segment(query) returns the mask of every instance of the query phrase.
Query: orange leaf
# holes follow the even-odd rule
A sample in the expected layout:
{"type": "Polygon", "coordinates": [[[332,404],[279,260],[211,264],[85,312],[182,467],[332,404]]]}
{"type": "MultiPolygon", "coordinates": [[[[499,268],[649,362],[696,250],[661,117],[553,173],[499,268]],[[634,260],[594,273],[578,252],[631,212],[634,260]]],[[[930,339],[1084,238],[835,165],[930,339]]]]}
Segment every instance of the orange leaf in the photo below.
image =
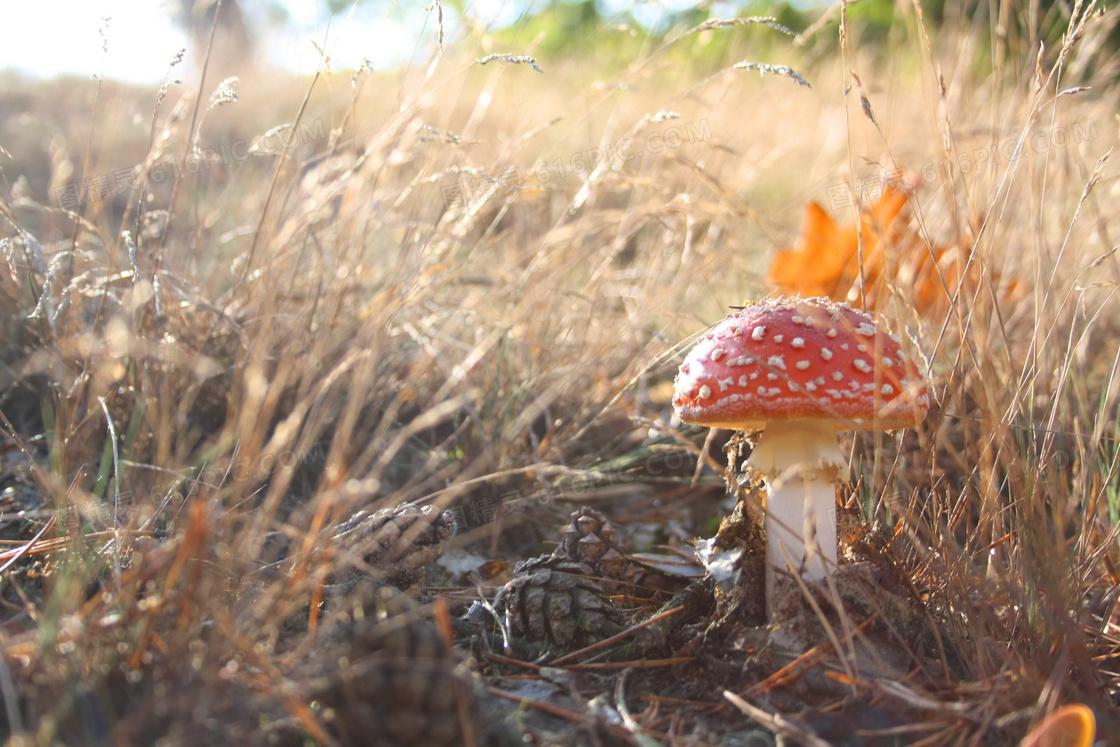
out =
{"type": "Polygon", "coordinates": [[[867,206],[861,213],[858,227],[854,224],[841,228],[815,201],[807,204],[804,228],[797,248],[777,251],[768,274],[768,281],[784,292],[807,296],[825,296],[835,300],[861,305],[860,285],[862,280],[867,307],[879,308],[891,292],[902,292],[920,312],[938,311],[947,303],[946,284],[952,290],[960,278],[960,251],[955,247],[930,247],[919,233],[910,226],[905,210],[909,198],[905,192],[887,186],[880,200],[867,206]]]}
{"type": "Polygon", "coordinates": [[[1094,743],[1096,727],[1094,713],[1084,704],[1071,704],[1060,708],[1049,715],[1022,740],[1019,747],[1089,747],[1094,743]]]}
{"type": "Polygon", "coordinates": [[[862,258],[863,278],[868,288],[875,286],[884,269],[884,244],[894,244],[901,233],[894,225],[908,202],[906,194],[888,187],[882,198],[861,215],[859,230],[853,225],[841,229],[819,204],[812,202],[806,206],[806,217],[799,247],[793,250],[781,250],[775,255],[768,276],[770,282],[785,291],[807,296],[826,296],[835,300],[850,300],[849,295],[858,299],[858,292],[852,293],[860,278],[860,262],[862,258]],[[863,250],[861,258],[859,249],[861,241],[863,250]]]}

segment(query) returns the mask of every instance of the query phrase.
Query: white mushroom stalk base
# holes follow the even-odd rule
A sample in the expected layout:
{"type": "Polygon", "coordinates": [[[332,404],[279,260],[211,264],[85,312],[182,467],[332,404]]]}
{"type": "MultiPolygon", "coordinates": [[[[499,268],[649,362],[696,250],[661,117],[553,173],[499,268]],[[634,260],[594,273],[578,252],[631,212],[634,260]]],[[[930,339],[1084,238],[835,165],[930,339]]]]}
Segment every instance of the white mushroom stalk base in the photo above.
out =
{"type": "Polygon", "coordinates": [[[835,519],[835,485],[844,461],[838,445],[834,422],[830,420],[794,420],[768,422],[745,466],[761,475],[767,487],[767,506],[765,524],[767,539],[766,591],[769,611],[779,576],[792,570],[808,581],[820,580],[834,571],[837,559],[837,537],[835,519]]]}

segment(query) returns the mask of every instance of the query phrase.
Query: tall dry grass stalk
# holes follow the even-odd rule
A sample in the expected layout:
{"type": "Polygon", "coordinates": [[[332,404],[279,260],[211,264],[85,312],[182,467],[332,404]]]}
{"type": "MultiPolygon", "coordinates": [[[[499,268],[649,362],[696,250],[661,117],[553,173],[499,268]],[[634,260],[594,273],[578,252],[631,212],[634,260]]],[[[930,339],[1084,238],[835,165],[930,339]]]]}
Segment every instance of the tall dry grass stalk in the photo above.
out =
{"type": "MultiPolygon", "coordinates": [[[[981,743],[1020,734],[1043,713],[1070,699],[1088,703],[1115,734],[1120,433],[1115,180],[1115,72],[1106,54],[1114,19],[1083,3],[1037,19],[1014,5],[1000,6],[1000,25],[948,20],[934,35],[916,6],[896,8],[897,23],[882,46],[861,45],[859,24],[844,10],[841,48],[820,41],[798,71],[813,87],[731,68],[752,58],[746,40],[732,45],[719,75],[695,76],[655,42],[620,74],[600,80],[579,61],[536,61],[544,76],[514,57],[477,59],[473,37],[450,44],[427,66],[397,75],[319,70],[295,98],[290,83],[230,70],[207,70],[206,81],[240,74],[236,103],[230,85],[160,92],[149,131],[123,137],[120,111],[140,111],[138,94],[106,85],[93,105],[72,108],[50,84],[22,95],[50,139],[50,170],[32,138],[4,143],[37,180],[9,182],[0,203],[5,266],[0,285],[5,460],[4,536],[25,552],[4,561],[49,560],[3,582],[4,668],[0,675],[9,731],[44,741],[188,739],[202,722],[209,738],[231,742],[261,738],[260,718],[329,738],[301,698],[317,622],[299,645],[280,645],[282,621],[305,609],[340,559],[331,553],[330,528],[355,510],[413,501],[446,507],[505,491],[544,491],[571,474],[601,475],[604,462],[635,467],[649,448],[699,449],[672,429],[665,392],[682,341],[722,317],[726,306],[763,295],[768,251],[793,242],[801,206],[839,184],[902,167],[916,177],[911,223],[931,245],[956,244],[974,271],[947,293],[944,317],[919,314],[901,286],[884,311],[911,330],[928,355],[938,406],[916,438],[862,437],[851,444],[862,506],[896,529],[895,548],[945,635],[942,676],[908,685],[943,708],[924,744],[981,743]],[[92,183],[76,209],[46,200],[52,189],[131,167],[138,187],[102,200],[92,183]],[[1038,33],[1063,21],[1060,44],[1039,45],[1038,33]],[[1021,159],[993,161],[1008,142],[1022,146],[1021,159]]],[[[487,525],[459,542],[514,555],[524,529],[499,536],[487,525]]],[[[638,474],[630,494],[656,495],[689,482],[638,474]]],[[[739,31],[714,26],[678,36],[676,45],[739,31]]],[[[531,518],[547,527],[569,510],[553,504],[531,518]]]]}

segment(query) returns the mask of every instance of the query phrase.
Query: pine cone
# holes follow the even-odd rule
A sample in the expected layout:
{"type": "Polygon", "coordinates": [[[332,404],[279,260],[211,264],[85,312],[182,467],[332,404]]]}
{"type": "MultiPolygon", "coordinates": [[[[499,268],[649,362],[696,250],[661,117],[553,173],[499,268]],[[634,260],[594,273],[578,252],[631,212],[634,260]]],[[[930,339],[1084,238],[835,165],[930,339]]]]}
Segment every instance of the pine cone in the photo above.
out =
{"type": "Polygon", "coordinates": [[[498,592],[494,600],[494,608],[502,614],[511,633],[532,642],[543,642],[563,648],[585,645],[617,633],[622,629],[623,615],[610,603],[608,583],[594,577],[591,568],[585,564],[567,562],[548,556],[518,566],[518,574],[498,592]]]}
{"type": "Polygon", "coordinates": [[[615,530],[602,513],[589,507],[585,506],[571,514],[573,521],[565,530],[560,544],[554,552],[553,556],[574,562],[587,564],[596,575],[611,579],[620,580],[630,573],[630,565],[624,556],[621,542],[617,539],[615,530]]]}
{"type": "Polygon", "coordinates": [[[361,571],[372,570],[380,574],[389,583],[401,589],[413,589],[424,581],[424,568],[442,555],[445,541],[453,535],[455,527],[453,515],[430,505],[421,507],[409,504],[402,504],[393,508],[385,508],[375,512],[359,511],[339,527],[333,537],[341,550],[361,558],[369,569],[352,569],[340,579],[334,579],[341,582],[361,576],[361,571]]]}
{"type": "Polygon", "coordinates": [[[323,705],[324,722],[343,739],[343,744],[436,746],[464,744],[461,716],[471,717],[475,708],[470,682],[456,672],[453,654],[432,623],[417,617],[413,601],[391,587],[360,585],[344,602],[324,655],[316,659],[339,669],[312,682],[311,697],[323,705]]]}

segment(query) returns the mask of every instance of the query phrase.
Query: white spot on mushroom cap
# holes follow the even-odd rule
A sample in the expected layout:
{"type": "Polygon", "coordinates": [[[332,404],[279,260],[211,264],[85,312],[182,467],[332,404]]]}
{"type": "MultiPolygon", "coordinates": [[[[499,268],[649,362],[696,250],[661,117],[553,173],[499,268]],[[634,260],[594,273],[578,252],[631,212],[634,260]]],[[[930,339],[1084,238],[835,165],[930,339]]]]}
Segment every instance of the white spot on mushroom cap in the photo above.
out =
{"type": "Polygon", "coordinates": [[[827,348],[821,348],[821,356],[825,361],[829,361],[832,359],[833,355],[832,351],[827,348]]]}
{"type": "Polygon", "coordinates": [[[836,338],[838,334],[837,330],[834,328],[830,328],[825,335],[829,338],[836,338]]]}
{"type": "Polygon", "coordinates": [[[844,377],[843,373],[839,371],[834,371],[831,375],[834,381],[841,381],[844,377]]]}
{"type": "Polygon", "coordinates": [[[796,367],[800,370],[807,370],[811,365],[810,361],[806,360],[801,360],[796,363],[796,367]]]}
{"type": "Polygon", "coordinates": [[[711,351],[710,358],[713,362],[717,362],[720,358],[726,355],[726,351],[721,348],[716,348],[711,351]]]}
{"type": "Polygon", "coordinates": [[[729,387],[735,386],[734,377],[726,377],[728,378],[718,379],[717,382],[721,392],[726,390],[729,387]]]}
{"type": "Polygon", "coordinates": [[[866,337],[872,337],[875,333],[875,329],[873,325],[865,322],[857,326],[855,330],[856,334],[866,337]]]}
{"type": "Polygon", "coordinates": [[[858,370],[864,373],[870,373],[872,369],[868,362],[862,359],[855,359],[853,362],[854,367],[858,370]]]}
{"type": "Polygon", "coordinates": [[[894,393],[893,387],[889,384],[883,384],[881,388],[881,394],[889,396],[894,393]]]}
{"type": "Polygon", "coordinates": [[[893,366],[893,360],[889,357],[885,356],[882,358],[882,362],[885,367],[889,368],[893,366]]]}
{"type": "Polygon", "coordinates": [[[755,341],[763,341],[765,333],[767,328],[764,326],[757,326],[753,329],[751,337],[755,341]]]}
{"type": "Polygon", "coordinates": [[[801,349],[805,347],[805,339],[798,337],[793,339],[791,343],[792,347],[797,349],[801,349]]]}
{"type": "Polygon", "coordinates": [[[780,335],[775,335],[774,340],[778,343],[782,343],[784,340],[784,335],[778,334],[780,335]]]}
{"type": "Polygon", "coordinates": [[[779,355],[769,357],[768,362],[769,366],[783,371],[787,370],[783,356],[779,355]]]}
{"type": "Polygon", "coordinates": [[[771,372],[767,374],[767,379],[771,381],[776,381],[780,377],[775,373],[771,372]]]}
{"type": "Polygon", "coordinates": [[[711,391],[710,387],[706,385],[702,385],[699,390],[698,395],[700,399],[706,399],[711,397],[711,391]]]}

